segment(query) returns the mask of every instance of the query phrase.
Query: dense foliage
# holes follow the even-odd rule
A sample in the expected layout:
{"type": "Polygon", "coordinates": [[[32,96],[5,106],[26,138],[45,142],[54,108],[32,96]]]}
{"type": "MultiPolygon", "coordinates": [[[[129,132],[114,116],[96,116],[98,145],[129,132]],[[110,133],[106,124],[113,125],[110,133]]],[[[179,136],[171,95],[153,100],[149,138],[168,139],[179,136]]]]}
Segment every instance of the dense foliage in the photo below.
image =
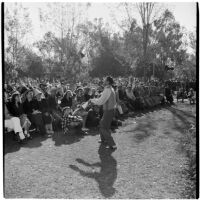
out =
{"type": "Polygon", "coordinates": [[[89,76],[96,77],[101,77],[108,74],[115,76],[127,76],[132,75],[136,77],[144,77],[150,80],[151,76],[161,79],[177,78],[182,79],[193,79],[196,74],[196,58],[194,53],[187,53],[188,45],[195,52],[196,48],[196,38],[195,33],[185,31],[175,19],[172,12],[166,9],[159,15],[151,17],[156,5],[155,3],[145,3],[137,4],[138,11],[142,20],[142,26],[139,26],[136,20],[132,16],[132,11],[128,9],[130,4],[121,4],[127,12],[128,17],[121,22],[122,32],[113,32],[110,25],[101,19],[95,19],[91,21],[83,17],[84,11],[87,12],[92,4],[80,4],[58,3],[48,4],[45,10],[40,9],[40,20],[41,26],[55,27],[55,31],[47,31],[42,38],[30,45],[27,41],[27,35],[31,33],[32,28],[31,19],[29,15],[29,10],[23,7],[23,4],[15,3],[10,10],[10,4],[6,4],[5,9],[5,39],[6,43],[5,56],[6,67],[5,74],[10,77],[21,76],[25,76],[40,77],[47,73],[50,76],[64,76],[65,78],[84,79],[89,76]],[[189,43],[184,42],[187,35],[189,39],[189,43]],[[175,70],[165,70],[169,68],[175,70]]]}

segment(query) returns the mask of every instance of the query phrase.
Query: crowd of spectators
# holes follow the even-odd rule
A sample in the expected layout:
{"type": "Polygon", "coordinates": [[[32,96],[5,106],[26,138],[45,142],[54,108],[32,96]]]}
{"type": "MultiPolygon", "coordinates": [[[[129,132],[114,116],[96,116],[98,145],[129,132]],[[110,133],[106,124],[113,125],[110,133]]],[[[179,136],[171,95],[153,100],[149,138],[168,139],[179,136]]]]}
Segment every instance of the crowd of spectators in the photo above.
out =
{"type": "MultiPolygon", "coordinates": [[[[23,143],[29,139],[31,139],[31,132],[39,132],[44,138],[48,135],[53,135],[55,131],[62,130],[64,134],[68,134],[72,130],[80,131],[84,134],[88,128],[97,127],[103,114],[103,110],[101,106],[92,105],[88,103],[88,100],[100,97],[104,88],[102,79],[94,79],[76,83],[70,84],[65,81],[53,80],[54,81],[42,80],[41,81],[29,78],[4,84],[4,107],[5,127],[7,131],[11,130],[14,131],[14,139],[21,143],[23,143]]],[[[156,107],[166,103],[166,102],[173,103],[173,93],[169,83],[162,83],[158,81],[150,81],[145,83],[131,77],[129,78],[115,78],[113,87],[115,91],[117,102],[115,116],[111,125],[116,126],[120,125],[119,118],[130,112],[135,112],[156,107]]],[[[193,99],[193,89],[190,89],[187,94],[189,99],[193,99]]]]}

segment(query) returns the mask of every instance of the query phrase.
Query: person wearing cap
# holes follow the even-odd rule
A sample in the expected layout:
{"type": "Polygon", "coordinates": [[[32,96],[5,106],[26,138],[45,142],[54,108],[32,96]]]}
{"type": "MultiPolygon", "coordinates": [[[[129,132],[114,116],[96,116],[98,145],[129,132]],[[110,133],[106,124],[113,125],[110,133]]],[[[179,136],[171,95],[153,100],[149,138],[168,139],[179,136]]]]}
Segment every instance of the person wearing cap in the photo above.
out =
{"type": "Polygon", "coordinates": [[[101,140],[99,142],[106,144],[106,148],[116,149],[117,148],[115,143],[111,135],[110,129],[112,120],[113,120],[114,115],[116,106],[116,97],[115,92],[112,86],[114,83],[113,78],[109,76],[105,78],[104,85],[105,86],[100,98],[96,99],[92,99],[88,101],[92,103],[92,104],[99,105],[103,105],[103,114],[102,118],[100,122],[100,136],[101,140]]]}

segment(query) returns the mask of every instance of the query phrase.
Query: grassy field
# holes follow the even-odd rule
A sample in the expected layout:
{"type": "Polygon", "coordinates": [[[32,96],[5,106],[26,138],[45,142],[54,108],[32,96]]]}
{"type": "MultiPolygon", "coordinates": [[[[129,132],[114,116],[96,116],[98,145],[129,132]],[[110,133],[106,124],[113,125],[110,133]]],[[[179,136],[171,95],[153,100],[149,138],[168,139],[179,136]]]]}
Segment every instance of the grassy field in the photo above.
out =
{"type": "Polygon", "coordinates": [[[195,133],[190,138],[194,143],[190,142],[186,143],[187,133],[191,125],[196,123],[196,109],[194,105],[189,105],[187,101],[186,103],[179,103],[170,107],[164,107],[143,113],[138,113],[128,117],[123,120],[123,125],[114,131],[112,135],[117,144],[118,148],[115,152],[106,149],[98,143],[99,136],[97,130],[91,130],[87,136],[75,135],[64,135],[60,132],[55,134],[52,138],[43,138],[39,136],[35,136],[33,140],[21,147],[12,141],[9,134],[5,136],[4,174],[4,197],[9,198],[113,198],[187,198],[192,198],[195,190],[195,188],[190,187],[194,182],[190,175],[191,169],[191,156],[195,151],[195,133]],[[194,148],[189,152],[188,147],[194,148]]]}

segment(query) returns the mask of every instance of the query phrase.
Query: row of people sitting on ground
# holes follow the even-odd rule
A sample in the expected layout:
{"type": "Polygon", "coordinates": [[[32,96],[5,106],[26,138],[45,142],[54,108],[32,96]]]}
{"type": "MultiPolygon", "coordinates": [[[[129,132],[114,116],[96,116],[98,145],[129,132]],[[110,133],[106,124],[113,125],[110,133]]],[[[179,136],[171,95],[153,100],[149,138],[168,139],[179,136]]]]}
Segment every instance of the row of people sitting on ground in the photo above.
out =
{"type": "Polygon", "coordinates": [[[176,95],[177,101],[178,103],[179,99],[181,99],[183,104],[184,100],[184,99],[188,99],[190,103],[190,104],[194,104],[196,100],[196,95],[193,89],[194,88],[190,88],[188,92],[184,87],[180,87],[179,90],[178,90],[176,95]]]}
{"type": "MultiPolygon", "coordinates": [[[[23,143],[24,139],[31,139],[31,131],[37,131],[44,136],[47,134],[53,134],[55,130],[62,128],[64,133],[68,133],[70,129],[77,129],[77,130],[94,127],[97,127],[103,114],[103,110],[102,107],[88,105],[87,101],[92,98],[98,98],[103,90],[103,85],[99,85],[96,87],[83,87],[79,84],[74,91],[70,90],[64,86],[66,85],[56,87],[49,84],[42,83],[37,86],[22,85],[11,92],[5,89],[5,127],[15,131],[17,140],[23,143]]],[[[116,119],[121,115],[131,112],[151,108],[164,103],[165,99],[164,95],[165,95],[164,87],[158,86],[145,85],[144,83],[130,84],[122,83],[117,85],[113,85],[116,95],[117,104],[116,107],[116,115],[112,125],[117,125],[121,123],[116,119]]]]}

